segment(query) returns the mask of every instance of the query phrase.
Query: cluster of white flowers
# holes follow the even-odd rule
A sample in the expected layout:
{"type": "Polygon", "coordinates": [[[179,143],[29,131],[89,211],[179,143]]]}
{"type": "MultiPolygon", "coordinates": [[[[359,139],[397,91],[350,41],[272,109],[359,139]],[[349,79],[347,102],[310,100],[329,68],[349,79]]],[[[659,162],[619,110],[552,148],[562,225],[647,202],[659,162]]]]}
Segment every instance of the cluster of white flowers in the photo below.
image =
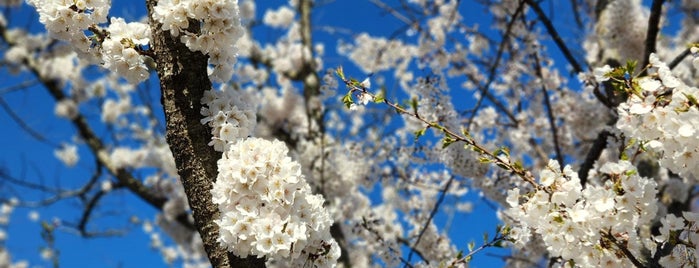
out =
{"type": "Polygon", "coordinates": [[[287,6],[283,6],[276,10],[267,10],[265,14],[264,13],[263,23],[271,27],[280,28],[286,28],[290,26],[294,20],[295,13],[294,10],[287,6]]]}
{"type": "Polygon", "coordinates": [[[408,81],[413,79],[412,72],[408,71],[408,65],[413,56],[418,50],[415,46],[405,44],[399,40],[389,40],[385,38],[377,37],[373,37],[365,33],[361,33],[354,38],[354,44],[343,44],[338,47],[338,52],[347,56],[361,68],[366,73],[378,72],[385,70],[393,69],[396,76],[403,81],[408,81]]]}
{"type": "Polygon", "coordinates": [[[228,144],[246,138],[253,133],[256,122],[256,105],[252,98],[245,92],[241,90],[237,90],[227,85],[222,85],[220,90],[209,90],[205,92],[201,102],[207,107],[202,107],[201,113],[204,117],[201,121],[202,124],[208,124],[212,129],[212,141],[208,144],[213,147],[217,151],[225,151],[228,144]]]}
{"type": "Polygon", "coordinates": [[[550,160],[547,168],[541,171],[540,178],[541,188],[532,193],[521,195],[518,188],[508,191],[507,203],[512,207],[504,212],[505,221],[511,222],[513,227],[509,233],[514,242],[514,247],[523,248],[534,236],[541,237],[551,256],[560,256],[564,261],[572,260],[581,267],[620,266],[633,266],[627,258],[618,258],[619,248],[609,239],[614,238],[618,244],[623,244],[635,256],[641,256],[644,250],[655,251],[649,232],[636,232],[640,229],[648,230],[648,226],[656,215],[657,208],[656,195],[656,183],[652,180],[640,177],[635,168],[630,162],[607,163],[598,170],[605,179],[604,185],[588,185],[583,190],[577,174],[567,165],[562,172],[557,161],[550,160]]]}
{"type": "Polygon", "coordinates": [[[220,228],[219,242],[238,256],[245,257],[249,255],[266,256],[271,261],[281,261],[290,265],[300,267],[309,260],[321,267],[334,266],[340,254],[339,247],[330,234],[329,229],[333,222],[329,214],[323,207],[324,200],[321,195],[313,195],[301,172],[301,166],[287,156],[288,150],[282,141],[269,141],[257,138],[249,138],[232,144],[218,162],[218,176],[211,191],[213,202],[219,206],[222,218],[216,221],[220,228]]]}
{"type": "Polygon", "coordinates": [[[139,148],[115,147],[110,154],[110,158],[113,165],[118,168],[131,168],[156,167],[166,175],[173,177],[177,177],[177,170],[173,156],[169,146],[164,141],[158,142],[151,141],[151,143],[144,145],[139,148]]]}
{"type": "Polygon", "coordinates": [[[181,36],[181,40],[191,51],[199,51],[209,56],[209,64],[213,65],[213,70],[210,74],[210,78],[214,81],[223,82],[228,81],[233,73],[233,65],[235,64],[238,50],[235,45],[238,39],[243,35],[244,31],[240,21],[240,13],[237,0],[169,0],[165,1],[159,1],[154,10],[153,19],[162,24],[162,29],[170,31],[173,36],[181,36]],[[199,22],[201,26],[200,33],[188,32],[190,19],[199,22]]]}
{"type": "Polygon", "coordinates": [[[137,22],[126,23],[123,18],[111,18],[110,24],[107,29],[108,35],[103,41],[101,45],[102,59],[104,67],[114,71],[122,76],[132,83],[136,83],[144,80],[149,77],[148,69],[145,63],[147,57],[138,52],[150,43],[150,28],[148,24],[137,22]]]}
{"type": "Polygon", "coordinates": [[[55,150],[54,153],[55,157],[57,158],[67,166],[70,167],[75,166],[79,159],[79,156],[77,150],[77,146],[73,144],[63,144],[60,148],[55,150]]]}
{"type": "Polygon", "coordinates": [[[142,55],[142,50],[148,45],[150,36],[150,27],[146,24],[133,22],[128,24],[121,18],[111,18],[109,26],[105,29],[100,28],[100,24],[107,22],[107,17],[111,2],[106,0],[85,1],[87,0],[64,1],[32,0],[28,2],[35,6],[40,16],[40,20],[46,27],[53,37],[69,42],[74,50],[82,57],[92,62],[96,58],[100,58],[104,67],[117,73],[133,83],[141,82],[149,76],[148,69],[145,64],[146,56],[142,55]],[[85,32],[93,32],[88,37],[85,32]]]}
{"type": "Polygon", "coordinates": [[[619,0],[615,1],[610,1],[599,16],[596,26],[596,34],[594,37],[607,58],[612,58],[628,60],[641,60],[645,50],[645,41],[648,23],[648,19],[649,13],[647,8],[643,7],[641,0],[619,0]],[[628,26],[633,25],[633,27],[628,26]]]}
{"type": "Polygon", "coordinates": [[[101,24],[106,22],[109,9],[111,5],[110,0],[78,0],[72,1],[62,0],[58,1],[48,0],[29,0],[28,3],[34,6],[38,10],[40,22],[44,24],[51,35],[58,39],[70,42],[79,51],[86,52],[90,49],[92,42],[84,33],[89,27],[101,24]]]}
{"type": "Polygon", "coordinates": [[[650,57],[650,62],[653,67],[650,71],[653,75],[640,78],[636,81],[642,91],[640,95],[630,95],[626,103],[620,104],[618,109],[619,117],[616,127],[629,137],[639,139],[649,149],[658,155],[661,166],[667,168],[683,177],[690,175],[699,178],[699,169],[695,168],[699,165],[699,148],[691,145],[699,143],[699,138],[696,134],[699,127],[699,89],[695,87],[689,87],[671,73],[667,65],[659,60],[653,53],[650,57]]]}
{"type": "Polygon", "coordinates": [[[71,119],[75,118],[78,114],[78,108],[76,102],[71,99],[67,98],[57,102],[55,107],[54,110],[54,114],[59,117],[61,117],[67,119],[71,119]]]}
{"type": "MultiPolygon", "coordinates": [[[[292,138],[302,137],[307,134],[309,130],[309,123],[314,124],[313,120],[309,120],[305,111],[305,105],[303,97],[298,94],[295,88],[290,87],[284,87],[280,90],[273,88],[264,88],[261,93],[260,103],[265,104],[260,107],[259,114],[263,115],[264,124],[260,124],[256,129],[256,136],[261,137],[273,136],[276,127],[289,126],[285,128],[292,138]]],[[[316,129],[317,125],[312,125],[312,129],[316,129]]]]}

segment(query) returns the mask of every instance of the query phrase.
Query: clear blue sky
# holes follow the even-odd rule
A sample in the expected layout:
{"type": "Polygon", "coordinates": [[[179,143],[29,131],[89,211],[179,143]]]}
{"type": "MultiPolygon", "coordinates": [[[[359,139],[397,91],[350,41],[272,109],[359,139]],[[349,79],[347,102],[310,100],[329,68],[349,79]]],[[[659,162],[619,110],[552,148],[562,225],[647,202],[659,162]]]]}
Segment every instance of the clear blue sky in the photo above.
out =
{"type": "MultiPolygon", "coordinates": [[[[75,186],[89,178],[94,167],[92,159],[84,145],[80,147],[81,160],[76,168],[66,169],[52,155],[57,141],[69,141],[76,131],[67,121],[53,117],[53,101],[42,87],[33,87],[28,90],[2,95],[5,101],[33,128],[49,138],[51,143],[42,143],[29,136],[4,112],[0,112],[0,124],[2,128],[0,143],[0,167],[15,177],[37,182],[59,182],[62,187],[75,186]]],[[[153,210],[148,205],[126,193],[115,193],[103,201],[103,209],[94,225],[105,225],[124,228],[128,231],[124,237],[87,239],[58,231],[56,241],[60,254],[60,264],[64,267],[165,267],[160,255],[149,248],[149,237],[137,226],[127,224],[128,217],[110,215],[110,213],[125,213],[152,220],[153,210]]],[[[368,1],[318,1],[328,3],[312,15],[316,26],[335,26],[351,29],[354,33],[367,32],[373,35],[388,36],[403,26],[401,22],[381,11],[368,1]]],[[[12,214],[6,244],[14,260],[28,260],[31,265],[47,267],[51,265],[39,258],[38,249],[45,245],[40,236],[40,225],[29,220],[27,214],[31,209],[19,208],[12,214]]],[[[482,234],[487,231],[492,237],[496,222],[495,211],[479,200],[476,192],[471,192],[468,196],[475,204],[473,213],[456,217],[453,221],[450,233],[452,239],[463,249],[472,239],[480,246],[482,234]]],[[[315,40],[325,43],[326,53],[325,68],[344,65],[346,73],[359,74],[361,73],[345,59],[336,54],[335,45],[338,37],[350,41],[349,36],[333,36],[322,32],[316,32],[315,40]]],[[[47,208],[36,209],[44,221],[58,216],[69,221],[79,219],[80,205],[73,201],[58,203],[47,208]]],[[[472,1],[462,1],[461,10],[467,24],[479,23],[482,29],[488,29],[490,21],[486,16],[487,10],[472,1]]],[[[138,19],[145,14],[144,4],[139,1],[113,1],[112,16],[124,16],[128,20],[138,19]]],[[[506,255],[507,251],[487,250],[475,256],[472,267],[489,267],[502,265],[498,258],[486,254],[506,255]]],[[[38,18],[30,7],[24,6],[19,14],[11,14],[11,18],[21,23],[13,25],[26,25],[30,20],[33,29],[39,29],[38,18]]],[[[0,90],[10,85],[18,84],[30,78],[26,76],[9,76],[3,68],[0,72],[0,90]]],[[[28,195],[23,192],[11,192],[23,188],[0,186],[0,199],[16,195],[38,199],[48,197],[40,194],[28,195]]],[[[263,28],[256,31],[255,36],[264,42],[265,38],[275,38],[283,32],[263,28]]],[[[266,6],[277,7],[288,1],[258,1],[257,17],[261,18],[266,6]]],[[[567,32],[574,27],[571,20],[556,25],[567,32]]],[[[438,224],[447,221],[441,214],[437,219],[438,224]]],[[[153,99],[158,101],[157,91],[152,90],[153,99]]],[[[563,12],[554,19],[565,17],[568,12],[563,12]]],[[[90,120],[99,120],[98,116],[93,115],[90,120]]],[[[549,51],[557,50],[550,46],[549,51]]]]}

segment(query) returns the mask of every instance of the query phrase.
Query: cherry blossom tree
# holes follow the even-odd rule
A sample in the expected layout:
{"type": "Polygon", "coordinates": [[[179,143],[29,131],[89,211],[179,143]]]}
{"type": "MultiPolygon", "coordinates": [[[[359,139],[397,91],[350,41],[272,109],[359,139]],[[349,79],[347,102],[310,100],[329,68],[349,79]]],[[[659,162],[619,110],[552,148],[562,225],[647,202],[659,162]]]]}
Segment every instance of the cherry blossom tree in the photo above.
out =
{"type": "MultiPolygon", "coordinates": [[[[495,246],[509,250],[501,259],[507,266],[670,267],[698,266],[699,214],[693,211],[699,165],[699,5],[693,1],[588,0],[550,1],[369,0],[374,13],[349,14],[348,25],[324,25],[317,19],[334,1],[290,0],[272,6],[249,0],[145,0],[141,20],[117,15],[109,0],[0,0],[0,50],[3,54],[0,107],[31,140],[54,147],[53,156],[68,170],[84,166],[92,172],[68,183],[60,175],[52,182],[32,179],[11,167],[0,170],[3,190],[0,226],[11,226],[10,215],[16,207],[45,207],[73,199],[78,216],[43,221],[35,211],[29,217],[40,223],[46,247],[38,252],[55,266],[60,264],[54,234],[67,231],[86,238],[121,235],[124,230],[95,223],[109,196],[126,193],[158,211],[147,217],[116,213],[124,222],[142,227],[151,237],[150,243],[166,263],[190,267],[465,267],[495,246]],[[36,130],[37,126],[22,116],[22,104],[3,100],[29,92],[28,88],[39,88],[52,97],[52,116],[72,126],[72,137],[62,138],[36,130]],[[448,233],[450,229],[469,229],[469,222],[437,219],[472,212],[468,192],[477,192],[483,203],[492,206],[500,223],[466,246],[448,233]],[[381,14],[399,25],[391,34],[383,36],[353,28],[352,21],[373,20],[366,14],[381,14]],[[32,9],[34,27],[16,23],[21,9],[32,9]],[[278,32],[278,36],[257,37],[260,28],[278,32]],[[473,23],[474,13],[488,13],[479,23],[473,23]],[[318,42],[320,35],[332,36],[334,43],[318,42]]],[[[13,252],[0,243],[0,267],[28,267],[28,262],[11,258],[13,252]]],[[[15,239],[2,229],[0,240],[15,239]]]]}

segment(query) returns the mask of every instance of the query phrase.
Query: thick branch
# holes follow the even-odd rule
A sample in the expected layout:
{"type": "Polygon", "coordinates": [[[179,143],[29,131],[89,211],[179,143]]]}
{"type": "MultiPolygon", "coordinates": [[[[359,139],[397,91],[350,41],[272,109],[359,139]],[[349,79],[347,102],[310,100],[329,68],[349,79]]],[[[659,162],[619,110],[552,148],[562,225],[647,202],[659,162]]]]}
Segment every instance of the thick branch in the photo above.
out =
{"type": "Polygon", "coordinates": [[[578,172],[580,180],[582,186],[585,187],[589,171],[600,156],[602,152],[606,147],[607,143],[607,137],[611,134],[606,130],[602,130],[598,135],[586,157],[578,172]]]}
{"type": "Polygon", "coordinates": [[[649,58],[650,54],[656,51],[656,44],[657,36],[660,30],[660,19],[662,15],[662,6],[665,0],[654,0],[651,7],[651,12],[648,23],[648,26],[645,43],[645,53],[643,59],[643,65],[640,66],[643,68],[649,64],[649,58]]]}

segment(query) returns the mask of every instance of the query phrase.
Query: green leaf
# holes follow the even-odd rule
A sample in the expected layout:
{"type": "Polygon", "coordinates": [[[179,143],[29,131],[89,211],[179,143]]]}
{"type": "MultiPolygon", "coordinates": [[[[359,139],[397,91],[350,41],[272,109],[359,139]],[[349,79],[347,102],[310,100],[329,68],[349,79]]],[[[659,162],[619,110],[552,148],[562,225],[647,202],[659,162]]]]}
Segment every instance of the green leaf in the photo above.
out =
{"type": "Polygon", "coordinates": [[[343,71],[343,67],[342,66],[338,66],[335,71],[338,76],[344,81],[345,80],[345,76],[343,71]]]}
{"type": "Polygon", "coordinates": [[[628,74],[632,75],[635,71],[635,69],[637,65],[637,61],[635,60],[628,60],[626,64],[625,71],[629,73],[628,74]]]}
{"type": "Polygon", "coordinates": [[[465,128],[462,127],[461,131],[462,135],[466,136],[464,137],[469,137],[470,135],[469,131],[465,128]]]}
{"type": "Polygon", "coordinates": [[[472,252],[475,247],[475,243],[476,242],[472,241],[468,243],[468,246],[469,252],[472,252]]]}
{"type": "Polygon", "coordinates": [[[508,148],[503,146],[493,152],[494,155],[499,156],[497,155],[504,154],[508,158],[510,157],[510,153],[508,148]]]}
{"type": "Polygon", "coordinates": [[[427,129],[428,128],[424,128],[419,130],[418,130],[414,132],[415,136],[415,139],[417,142],[418,138],[419,138],[424,135],[427,129]]]}
{"type": "Polygon", "coordinates": [[[489,239],[489,236],[487,232],[486,231],[483,235],[483,239],[484,243],[488,243],[489,239]]]}
{"type": "Polygon", "coordinates": [[[346,95],[343,97],[342,101],[348,109],[349,109],[352,104],[354,103],[352,96],[352,92],[350,91],[348,91],[346,95]]]}
{"type": "Polygon", "coordinates": [[[400,110],[405,108],[399,104],[395,104],[396,107],[394,108],[397,113],[400,114],[402,113],[402,110],[400,110]]]}
{"type": "Polygon", "coordinates": [[[374,102],[377,103],[381,103],[385,101],[385,99],[384,94],[385,94],[383,90],[379,92],[374,96],[374,102]]]}
{"type": "Polygon", "coordinates": [[[351,78],[349,79],[350,83],[351,86],[356,89],[361,88],[361,82],[360,82],[354,78],[351,78]]]}
{"type": "Polygon", "coordinates": [[[690,103],[696,107],[699,107],[699,103],[696,98],[692,95],[685,93],[683,93],[690,103]]]}
{"type": "Polygon", "coordinates": [[[491,163],[494,161],[490,158],[485,156],[482,156],[478,158],[479,162],[483,164],[491,163]]]}
{"type": "Polygon", "coordinates": [[[442,149],[444,149],[448,147],[450,145],[456,141],[457,140],[450,136],[445,136],[445,138],[443,140],[443,144],[442,149]]]}
{"type": "Polygon", "coordinates": [[[621,152],[620,160],[625,160],[625,161],[629,160],[628,154],[624,151],[621,152]]]}
{"type": "Polygon", "coordinates": [[[417,98],[412,98],[410,102],[410,105],[413,110],[416,115],[418,111],[418,103],[417,98]]]}
{"type": "Polygon", "coordinates": [[[515,168],[519,171],[519,170],[523,170],[524,169],[522,163],[518,160],[519,161],[515,161],[514,165],[513,163],[514,167],[515,168]]]}
{"type": "Polygon", "coordinates": [[[505,170],[508,170],[509,172],[510,169],[507,165],[499,162],[496,162],[496,165],[501,168],[505,170]]]}

